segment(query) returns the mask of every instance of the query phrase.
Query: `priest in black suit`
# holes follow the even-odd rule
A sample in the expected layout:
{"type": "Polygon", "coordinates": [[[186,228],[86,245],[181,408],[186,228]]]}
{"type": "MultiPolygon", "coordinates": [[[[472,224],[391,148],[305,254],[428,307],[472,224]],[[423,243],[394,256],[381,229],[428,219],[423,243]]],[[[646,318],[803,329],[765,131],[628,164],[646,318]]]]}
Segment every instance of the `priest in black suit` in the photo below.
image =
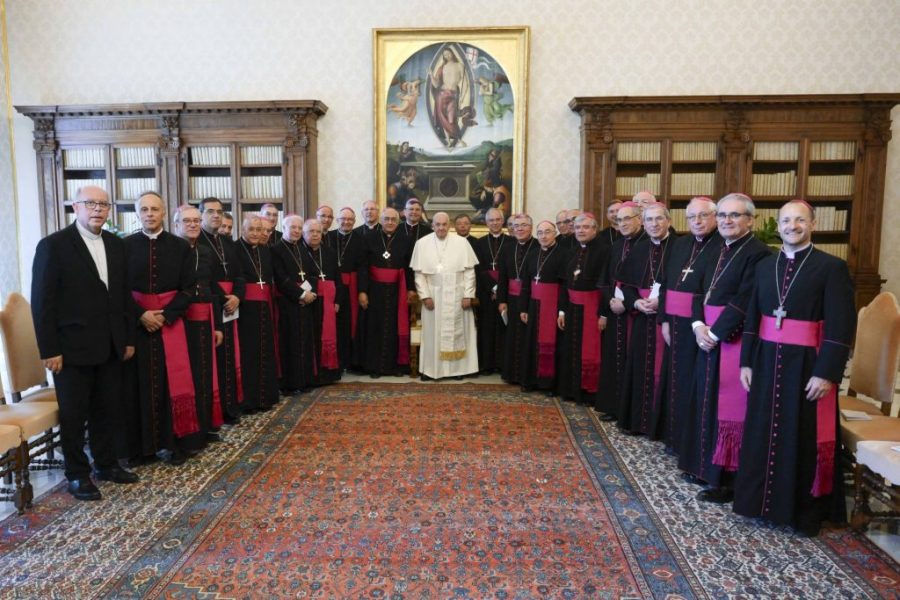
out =
{"type": "Polygon", "coordinates": [[[499,270],[500,258],[504,251],[504,246],[510,246],[516,242],[508,235],[503,232],[504,216],[500,209],[492,208],[486,212],[485,221],[489,231],[476,241],[474,249],[479,262],[476,266],[476,291],[478,306],[476,314],[477,324],[478,356],[481,373],[488,374],[499,371],[503,363],[506,326],[500,314],[497,304],[497,291],[499,283],[499,270]]]}
{"type": "Polygon", "coordinates": [[[101,229],[107,218],[111,205],[105,191],[98,187],[89,186],[79,190],[73,208],[77,219],[74,224],[45,238],[38,244],[34,260],[31,299],[38,346],[44,366],[54,374],[58,402],[62,448],[69,491],[79,500],[99,500],[102,494],[90,479],[91,467],[84,450],[86,422],[97,479],[133,484],[138,476],[121,468],[117,461],[116,431],[120,429],[116,408],[123,395],[121,364],[134,355],[134,342],[129,309],[129,293],[126,283],[126,251],[123,242],[114,235],[101,229]]]}

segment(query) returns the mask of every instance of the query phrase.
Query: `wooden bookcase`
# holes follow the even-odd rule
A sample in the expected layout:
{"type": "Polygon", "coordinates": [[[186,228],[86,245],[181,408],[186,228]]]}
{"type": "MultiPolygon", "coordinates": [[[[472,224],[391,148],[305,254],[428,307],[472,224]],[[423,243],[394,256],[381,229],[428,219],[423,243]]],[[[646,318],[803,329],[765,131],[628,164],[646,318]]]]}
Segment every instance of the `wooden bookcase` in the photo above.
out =
{"type": "Polygon", "coordinates": [[[39,198],[44,236],[72,221],[71,201],[78,187],[91,183],[106,188],[115,207],[111,218],[118,229],[128,234],[140,227],[134,212],[134,199],[145,190],[159,191],[168,204],[169,226],[176,207],[187,202],[194,204],[205,196],[218,196],[235,218],[235,237],[243,215],[270,201],[282,211],[312,216],[317,204],[317,121],[328,109],[321,101],[275,101],[188,103],[181,102],[105,105],[59,106],[16,106],[17,110],[33,120],[39,183],[39,198]]]}
{"type": "Polygon", "coordinates": [[[675,229],[686,231],[685,208],[691,196],[706,195],[716,199],[729,192],[745,192],[753,198],[757,208],[756,228],[761,228],[786,200],[803,197],[817,208],[818,231],[813,236],[818,247],[847,260],[856,285],[858,306],[866,304],[878,293],[883,282],[878,272],[887,147],[890,137],[890,110],[900,102],[900,94],[860,94],[848,95],[715,96],[689,97],[575,97],[568,106],[581,116],[581,206],[600,215],[613,199],[628,199],[639,190],[648,189],[671,208],[675,229]]]}

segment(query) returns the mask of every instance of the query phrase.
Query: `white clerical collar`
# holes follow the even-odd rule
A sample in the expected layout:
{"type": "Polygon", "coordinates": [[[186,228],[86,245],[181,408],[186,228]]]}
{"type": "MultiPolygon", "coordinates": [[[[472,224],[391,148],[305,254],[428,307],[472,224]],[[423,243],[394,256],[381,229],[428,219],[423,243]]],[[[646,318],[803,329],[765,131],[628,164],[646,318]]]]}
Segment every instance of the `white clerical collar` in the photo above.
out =
{"type": "Polygon", "coordinates": [[[788,259],[794,259],[797,254],[807,249],[812,245],[810,241],[807,244],[800,248],[790,251],[785,247],[783,245],[782,250],[788,259]]]}
{"type": "Polygon", "coordinates": [[[490,235],[495,238],[498,238],[502,236],[503,234],[502,230],[501,232],[497,233],[498,234],[491,233],[490,235]]]}
{"type": "Polygon", "coordinates": [[[658,246],[662,243],[661,242],[668,238],[668,233],[666,236],[658,240],[655,239],[651,237],[650,240],[653,244],[658,246]]]}
{"type": "Polygon", "coordinates": [[[76,226],[79,232],[82,237],[91,240],[96,240],[101,239],[102,235],[102,231],[96,234],[84,227],[76,220],[76,226]]]}
{"type": "Polygon", "coordinates": [[[141,232],[147,237],[152,240],[156,240],[161,234],[164,231],[162,227],[159,230],[153,233],[149,233],[142,229],[141,232]]]}

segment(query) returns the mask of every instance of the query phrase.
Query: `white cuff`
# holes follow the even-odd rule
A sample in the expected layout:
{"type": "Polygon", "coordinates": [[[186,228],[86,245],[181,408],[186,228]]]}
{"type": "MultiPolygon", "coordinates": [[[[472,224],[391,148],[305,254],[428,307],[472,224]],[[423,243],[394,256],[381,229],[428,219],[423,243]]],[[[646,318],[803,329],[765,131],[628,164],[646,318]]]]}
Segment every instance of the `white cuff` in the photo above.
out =
{"type": "Polygon", "coordinates": [[[698,320],[693,322],[692,323],[692,330],[696,331],[696,330],[699,326],[703,326],[706,324],[702,321],[698,320]]]}
{"type": "Polygon", "coordinates": [[[565,316],[565,312],[560,310],[559,312],[558,310],[558,316],[565,316]]]}
{"type": "Polygon", "coordinates": [[[710,338],[717,342],[720,341],[718,337],[717,336],[713,334],[711,330],[710,329],[707,333],[710,338]]]}

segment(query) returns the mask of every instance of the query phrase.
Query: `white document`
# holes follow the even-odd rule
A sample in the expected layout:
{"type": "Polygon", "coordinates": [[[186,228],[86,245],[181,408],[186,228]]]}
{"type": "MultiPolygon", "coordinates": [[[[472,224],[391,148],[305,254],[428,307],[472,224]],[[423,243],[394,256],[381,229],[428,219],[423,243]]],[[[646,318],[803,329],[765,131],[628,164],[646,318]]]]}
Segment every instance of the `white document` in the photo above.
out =
{"type": "Polygon", "coordinates": [[[508,311],[502,311],[501,314],[501,318],[504,324],[504,325],[508,325],[508,311]]]}
{"type": "Polygon", "coordinates": [[[649,295],[649,299],[655,299],[659,297],[661,286],[660,282],[654,282],[649,295]]]}
{"type": "Polygon", "coordinates": [[[239,307],[233,313],[227,314],[223,309],[223,319],[222,317],[223,324],[236,320],[239,316],[239,307]]]}
{"type": "Polygon", "coordinates": [[[304,280],[301,285],[300,288],[307,292],[311,292],[312,291],[312,287],[308,280],[304,280]]]}
{"type": "Polygon", "coordinates": [[[871,415],[868,414],[862,411],[858,411],[847,409],[841,409],[841,413],[844,418],[849,421],[858,420],[863,420],[863,421],[872,419],[871,415]]]}
{"type": "Polygon", "coordinates": [[[615,286],[614,296],[615,298],[624,301],[625,297],[623,292],[619,286],[615,286]]]}

